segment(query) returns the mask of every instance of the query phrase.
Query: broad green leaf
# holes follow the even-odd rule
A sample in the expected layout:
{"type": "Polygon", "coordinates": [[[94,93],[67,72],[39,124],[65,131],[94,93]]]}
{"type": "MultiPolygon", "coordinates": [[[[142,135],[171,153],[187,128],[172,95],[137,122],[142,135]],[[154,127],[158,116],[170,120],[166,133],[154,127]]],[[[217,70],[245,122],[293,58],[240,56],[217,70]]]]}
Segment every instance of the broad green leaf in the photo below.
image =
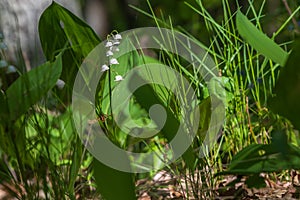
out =
{"type": "Polygon", "coordinates": [[[281,65],[282,66],[284,66],[288,56],[288,53],[286,52],[277,44],[254,26],[247,18],[246,16],[241,13],[243,12],[238,11],[236,17],[236,21],[237,29],[239,33],[246,41],[248,43],[255,49],[260,53],[262,54],[273,61],[281,65]]]}
{"type": "Polygon", "coordinates": [[[39,34],[43,50],[47,60],[53,60],[55,55],[61,51],[67,45],[68,48],[65,52],[63,56],[63,68],[62,72],[61,79],[66,82],[66,87],[58,93],[64,100],[68,101],[71,94],[73,85],[78,69],[81,64],[83,59],[88,55],[90,51],[94,49],[100,42],[100,40],[93,30],[84,22],[68,10],[58,4],[54,2],[43,12],[39,21],[39,34]]]}
{"type": "Polygon", "coordinates": [[[254,174],[258,174],[262,172],[279,172],[283,170],[292,169],[300,169],[300,148],[288,143],[286,133],[282,131],[278,131],[272,134],[272,142],[269,144],[252,144],[246,147],[234,156],[228,170],[224,172],[219,173],[218,175],[223,174],[239,174],[243,175],[254,174]]]}
{"type": "Polygon", "coordinates": [[[48,62],[38,67],[33,69],[27,73],[21,76],[7,89],[6,93],[7,97],[7,101],[11,120],[15,120],[23,114],[28,111],[28,109],[38,101],[53,87],[54,87],[61,74],[62,66],[62,58],[61,53],[53,63],[48,62]]]}
{"type": "Polygon", "coordinates": [[[50,61],[57,52],[57,51],[62,49],[66,43],[69,43],[73,51],[78,55],[82,55],[87,56],[92,49],[98,44],[100,43],[100,40],[92,28],[83,21],[68,10],[58,4],[53,2],[43,13],[39,21],[39,32],[42,45],[45,55],[50,61]]]}
{"type": "Polygon", "coordinates": [[[270,107],[272,111],[285,117],[289,119],[298,130],[300,130],[300,120],[299,116],[300,110],[300,106],[299,102],[300,96],[300,71],[299,66],[300,58],[299,60],[300,48],[300,41],[299,39],[294,42],[294,47],[285,65],[280,71],[279,77],[276,83],[275,87],[274,92],[276,96],[270,100],[270,107]]]}
{"type": "MultiPolygon", "coordinates": [[[[149,111],[151,107],[152,106],[157,104],[163,107],[166,112],[166,121],[162,129],[161,128],[161,133],[165,136],[168,141],[171,141],[176,134],[179,129],[180,123],[179,121],[166,105],[164,104],[153,89],[150,84],[145,84],[134,91],[133,95],[134,95],[137,101],[145,110],[149,111]]],[[[196,158],[195,153],[194,155],[193,150],[190,146],[182,156],[188,167],[191,169],[195,166],[194,165],[196,158]]],[[[136,82],[144,82],[143,78],[138,74],[137,74],[133,76],[133,78],[136,82]]],[[[157,118],[153,118],[155,119],[151,119],[157,124],[161,124],[161,120],[157,118]]],[[[187,137],[187,141],[189,140],[187,137]]],[[[184,142],[186,141],[181,141],[184,142]]]]}
{"type": "Polygon", "coordinates": [[[94,160],[93,165],[95,181],[97,185],[98,190],[105,199],[110,200],[132,200],[136,199],[135,191],[134,178],[132,173],[128,173],[116,170],[107,166],[95,159],[94,160]]]}

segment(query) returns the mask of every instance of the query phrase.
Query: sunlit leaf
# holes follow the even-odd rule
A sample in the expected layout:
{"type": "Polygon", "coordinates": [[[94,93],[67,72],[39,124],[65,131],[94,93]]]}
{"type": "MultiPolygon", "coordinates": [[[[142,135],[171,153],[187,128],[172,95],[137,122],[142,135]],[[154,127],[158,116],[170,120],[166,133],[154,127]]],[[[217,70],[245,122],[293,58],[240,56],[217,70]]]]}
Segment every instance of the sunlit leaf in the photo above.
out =
{"type": "Polygon", "coordinates": [[[16,119],[29,110],[29,108],[42,98],[52,87],[54,87],[61,74],[62,66],[62,58],[61,53],[53,63],[48,62],[38,67],[33,69],[27,73],[19,77],[6,91],[8,108],[9,108],[10,117],[11,121],[16,119]]]}
{"type": "Polygon", "coordinates": [[[63,63],[63,68],[61,78],[66,84],[63,90],[59,91],[60,97],[66,101],[71,101],[68,99],[71,95],[72,89],[75,78],[79,67],[84,59],[90,52],[95,47],[100,43],[100,40],[92,28],[83,21],[68,10],[58,4],[54,2],[43,12],[40,18],[39,23],[39,34],[41,42],[42,47],[47,60],[53,60],[55,55],[56,55],[67,45],[68,49],[65,52],[62,59],[63,63]]]}
{"type": "Polygon", "coordinates": [[[260,53],[262,54],[273,61],[281,65],[283,67],[288,57],[288,53],[286,52],[277,44],[254,26],[247,18],[245,15],[244,15],[239,11],[238,10],[236,17],[236,21],[237,29],[239,33],[246,41],[248,43],[255,49],[260,53]]]}
{"type": "Polygon", "coordinates": [[[228,170],[218,174],[238,174],[245,175],[254,174],[258,174],[262,172],[279,172],[283,170],[292,169],[300,169],[300,148],[288,143],[286,133],[282,131],[275,131],[272,136],[272,140],[271,144],[252,144],[246,147],[236,154],[233,158],[228,170]]]}

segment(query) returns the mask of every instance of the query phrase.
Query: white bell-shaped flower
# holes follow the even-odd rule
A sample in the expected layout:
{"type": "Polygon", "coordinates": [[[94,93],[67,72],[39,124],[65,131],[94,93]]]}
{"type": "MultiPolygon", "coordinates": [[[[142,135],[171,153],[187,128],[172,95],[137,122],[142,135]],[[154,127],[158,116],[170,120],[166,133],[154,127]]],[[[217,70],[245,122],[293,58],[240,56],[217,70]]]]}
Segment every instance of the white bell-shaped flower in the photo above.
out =
{"type": "Polygon", "coordinates": [[[111,59],[110,60],[110,64],[113,65],[119,64],[120,63],[116,60],[118,59],[113,58],[111,59]]]}
{"type": "Polygon", "coordinates": [[[105,64],[101,66],[101,72],[103,72],[109,70],[109,67],[105,64]]]}
{"type": "Polygon", "coordinates": [[[111,41],[107,41],[106,45],[105,46],[105,47],[109,47],[113,46],[113,43],[111,41]]]}
{"type": "Polygon", "coordinates": [[[115,34],[117,35],[114,35],[114,39],[117,40],[121,40],[122,38],[123,37],[119,34],[115,34]]]}
{"type": "Polygon", "coordinates": [[[17,71],[17,70],[15,66],[11,65],[10,64],[7,68],[6,72],[7,74],[12,73],[18,72],[17,71]]]}
{"type": "Polygon", "coordinates": [[[57,85],[58,89],[60,89],[60,90],[64,88],[65,84],[65,82],[63,80],[59,79],[58,79],[56,83],[56,87],[57,85]]]}
{"type": "Polygon", "coordinates": [[[123,77],[121,75],[117,75],[117,77],[116,75],[114,81],[118,82],[123,80],[123,77]]]}
{"type": "Polygon", "coordinates": [[[107,58],[108,57],[113,55],[113,52],[110,50],[109,49],[106,53],[107,58]]]}

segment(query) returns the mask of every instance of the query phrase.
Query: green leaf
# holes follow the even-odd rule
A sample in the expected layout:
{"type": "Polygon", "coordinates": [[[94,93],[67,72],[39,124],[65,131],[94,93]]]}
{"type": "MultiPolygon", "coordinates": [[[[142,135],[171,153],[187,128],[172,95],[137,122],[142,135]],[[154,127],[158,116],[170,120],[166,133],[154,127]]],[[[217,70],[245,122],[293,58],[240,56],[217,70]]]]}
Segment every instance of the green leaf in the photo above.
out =
{"type": "Polygon", "coordinates": [[[248,187],[249,188],[255,188],[257,189],[266,187],[266,184],[263,177],[262,177],[257,174],[250,176],[246,179],[245,183],[248,187]]]}
{"type": "Polygon", "coordinates": [[[47,58],[51,60],[56,53],[68,42],[73,50],[77,54],[81,54],[87,56],[92,49],[98,44],[100,43],[100,40],[92,28],[83,21],[68,10],[58,4],[53,2],[43,13],[39,21],[39,32],[42,45],[44,51],[47,58]]]}
{"type": "Polygon", "coordinates": [[[238,174],[245,175],[254,174],[258,174],[262,172],[279,172],[283,170],[292,169],[296,170],[300,169],[300,148],[288,143],[286,133],[282,131],[273,132],[271,144],[252,144],[246,147],[234,156],[228,170],[224,172],[218,173],[218,175],[225,174],[238,174]]]}
{"type": "Polygon", "coordinates": [[[83,155],[83,147],[79,137],[76,137],[76,140],[74,141],[72,155],[72,160],[70,168],[69,175],[68,191],[70,195],[74,198],[75,193],[74,191],[75,187],[75,183],[81,166],[81,163],[83,155]]]}
{"type": "Polygon", "coordinates": [[[123,172],[109,167],[98,161],[98,160],[94,159],[93,165],[95,181],[97,185],[97,189],[105,199],[112,200],[132,200],[136,199],[135,191],[134,178],[132,173],[123,172]]]}
{"type": "MultiPolygon", "coordinates": [[[[207,98],[202,100],[199,106],[200,111],[201,115],[199,122],[199,124],[200,134],[205,134],[209,127],[211,116],[211,111],[212,113],[211,106],[211,98],[209,97],[207,98]]],[[[204,136],[206,135],[202,135],[204,136]]]]}
{"type": "Polygon", "coordinates": [[[281,65],[282,66],[284,66],[286,61],[288,57],[288,53],[286,52],[281,48],[275,42],[269,38],[259,30],[248,20],[246,16],[241,13],[243,12],[238,11],[236,17],[236,21],[237,29],[239,33],[246,41],[248,43],[255,49],[260,53],[262,54],[273,61],[281,65]]]}
{"type": "Polygon", "coordinates": [[[39,34],[41,42],[42,47],[47,60],[53,60],[55,55],[61,51],[67,44],[68,48],[63,55],[63,68],[61,78],[66,84],[65,88],[59,92],[60,96],[65,100],[69,101],[69,97],[71,96],[73,84],[79,67],[81,65],[82,61],[100,42],[100,40],[92,28],[68,10],[58,4],[54,2],[43,12],[39,21],[39,34]]]}
{"type": "Polygon", "coordinates": [[[62,66],[62,58],[61,53],[53,63],[48,62],[38,67],[33,69],[27,73],[21,76],[7,89],[6,93],[7,97],[7,101],[11,120],[15,120],[23,114],[28,111],[28,109],[43,97],[50,89],[54,87],[61,74],[62,66]]]}
{"type": "Polygon", "coordinates": [[[277,82],[275,87],[274,92],[276,96],[271,99],[269,104],[272,111],[285,117],[289,119],[298,130],[300,130],[300,120],[299,116],[300,110],[300,106],[299,102],[300,96],[300,73],[299,64],[300,58],[299,60],[300,46],[300,41],[299,39],[294,42],[294,47],[287,61],[285,66],[280,70],[280,75],[277,82]]]}
{"type": "MultiPolygon", "coordinates": [[[[176,134],[179,129],[180,123],[180,121],[175,117],[174,113],[170,111],[169,107],[166,106],[157,95],[157,94],[149,84],[145,84],[134,91],[133,95],[134,95],[137,101],[145,110],[149,111],[151,107],[152,106],[157,104],[163,107],[166,112],[166,121],[162,129],[161,128],[161,133],[165,136],[168,141],[170,142],[176,134]]],[[[196,160],[196,157],[194,153],[193,154],[193,150],[189,145],[189,147],[182,156],[187,165],[190,169],[192,169],[196,160]]],[[[135,79],[135,83],[144,82],[146,81],[137,73],[132,76],[133,81],[135,79]]],[[[161,122],[159,118],[155,118],[151,120],[153,120],[155,124],[159,125],[161,122]]],[[[186,141],[184,140],[183,139],[182,143],[187,142],[190,140],[187,135],[186,141]]],[[[129,83],[129,89],[131,90],[130,85],[129,83]]],[[[177,150],[174,147],[174,151],[177,150]]]]}

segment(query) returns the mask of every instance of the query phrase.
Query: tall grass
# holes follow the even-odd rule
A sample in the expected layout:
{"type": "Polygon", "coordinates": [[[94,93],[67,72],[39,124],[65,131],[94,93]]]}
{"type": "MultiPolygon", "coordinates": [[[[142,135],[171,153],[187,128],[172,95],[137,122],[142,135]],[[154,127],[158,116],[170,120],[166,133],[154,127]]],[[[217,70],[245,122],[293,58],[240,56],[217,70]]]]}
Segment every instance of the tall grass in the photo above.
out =
{"type": "MultiPolygon", "coordinates": [[[[254,143],[268,144],[270,141],[270,135],[271,131],[279,127],[287,127],[290,131],[290,137],[293,137],[293,132],[289,123],[275,115],[268,109],[267,104],[270,97],[272,97],[272,92],[280,70],[280,65],[275,63],[262,55],[241,38],[237,30],[235,18],[238,10],[233,10],[231,6],[233,2],[222,0],[223,15],[221,22],[217,22],[210,14],[201,0],[197,0],[197,6],[186,3],[192,11],[197,13],[203,20],[203,24],[206,30],[209,34],[209,46],[200,45],[213,57],[219,72],[219,76],[224,78],[227,97],[226,121],[217,145],[209,152],[209,156],[204,159],[199,161],[197,169],[183,171],[182,167],[176,165],[173,173],[184,180],[184,186],[189,185],[188,189],[186,189],[186,198],[192,197],[197,199],[208,198],[213,198],[214,194],[212,191],[217,188],[218,180],[213,178],[215,173],[224,170],[234,155],[244,147],[254,143]]],[[[264,8],[267,1],[262,1],[259,9],[255,8],[253,1],[248,1],[249,4],[247,8],[243,7],[244,12],[262,33],[263,29],[261,22],[265,18],[264,8]]],[[[148,1],[150,9],[150,14],[135,8],[146,15],[153,19],[158,27],[164,27],[179,30],[193,37],[189,32],[180,27],[173,26],[171,18],[167,21],[164,17],[157,18],[148,1]]],[[[283,31],[293,16],[289,16],[279,29],[272,36],[273,41],[283,31]]],[[[281,45],[283,49],[287,49],[288,42],[281,45]]],[[[241,8],[237,1],[237,8],[241,8]]],[[[191,79],[191,83],[196,81],[191,79]]],[[[201,144],[201,139],[197,138],[201,144]]],[[[174,169],[174,165],[169,167],[174,169]]],[[[295,142],[294,138],[291,142],[295,142]]]]}

